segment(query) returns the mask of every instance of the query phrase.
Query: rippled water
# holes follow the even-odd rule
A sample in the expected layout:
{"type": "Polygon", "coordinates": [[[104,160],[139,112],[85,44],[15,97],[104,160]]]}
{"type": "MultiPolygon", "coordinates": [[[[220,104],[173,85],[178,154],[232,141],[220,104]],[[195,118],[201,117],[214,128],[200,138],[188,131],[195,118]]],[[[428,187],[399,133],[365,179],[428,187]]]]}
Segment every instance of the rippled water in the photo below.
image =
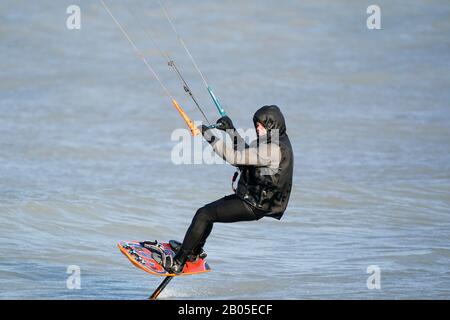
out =
{"type": "MultiPolygon", "coordinates": [[[[401,2],[381,1],[383,30],[368,31],[365,24],[367,1],[219,1],[213,2],[167,1],[171,14],[202,70],[238,127],[251,127],[253,111],[265,104],[278,104],[284,112],[295,155],[294,189],[288,209],[281,222],[270,219],[236,224],[216,225],[206,247],[213,273],[175,279],[160,297],[174,299],[311,299],[402,299],[427,298],[448,299],[450,295],[450,89],[450,4],[442,1],[408,1],[408,7],[401,2]],[[370,264],[381,268],[381,290],[369,290],[366,284],[370,264]]],[[[115,246],[123,239],[181,239],[197,207],[230,193],[231,167],[224,165],[173,165],[170,154],[177,141],[171,141],[171,132],[185,126],[158,86],[97,1],[79,1],[82,11],[82,30],[70,31],[65,28],[66,10],[72,1],[4,1],[0,7],[0,299],[143,299],[161,281],[133,267],[115,246]],[[78,265],[81,269],[81,290],[66,289],[67,266],[78,265]]],[[[153,1],[130,1],[147,28],[151,28],[160,46],[173,55],[211,119],[218,118],[200,79],[153,1]]],[[[202,120],[177,81],[121,1],[107,1],[164,81],[194,119],[202,120]]]]}

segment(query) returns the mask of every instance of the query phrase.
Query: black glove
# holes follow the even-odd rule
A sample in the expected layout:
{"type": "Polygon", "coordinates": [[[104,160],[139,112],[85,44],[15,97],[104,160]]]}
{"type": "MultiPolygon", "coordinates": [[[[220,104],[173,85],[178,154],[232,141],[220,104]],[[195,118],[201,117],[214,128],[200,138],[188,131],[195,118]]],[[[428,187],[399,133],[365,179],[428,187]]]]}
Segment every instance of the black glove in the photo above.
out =
{"type": "Polygon", "coordinates": [[[211,144],[215,141],[216,137],[213,134],[210,128],[207,126],[203,124],[197,128],[201,131],[201,132],[204,138],[207,142],[211,144]]]}
{"type": "Polygon", "coordinates": [[[235,128],[233,124],[231,119],[227,116],[224,116],[217,120],[216,124],[216,128],[220,130],[226,131],[227,130],[235,130],[235,128]]]}

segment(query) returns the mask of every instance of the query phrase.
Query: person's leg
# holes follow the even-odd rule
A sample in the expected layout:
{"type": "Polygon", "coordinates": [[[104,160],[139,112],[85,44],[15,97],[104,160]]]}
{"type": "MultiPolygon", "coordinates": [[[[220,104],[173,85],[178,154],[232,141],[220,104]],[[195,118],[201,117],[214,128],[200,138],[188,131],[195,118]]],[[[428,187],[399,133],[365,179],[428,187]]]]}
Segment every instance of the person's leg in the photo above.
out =
{"type": "Polygon", "coordinates": [[[211,223],[207,228],[204,233],[201,239],[198,244],[192,251],[192,255],[194,256],[198,256],[202,251],[205,244],[206,240],[210,234],[213,228],[213,223],[211,223]]]}
{"type": "Polygon", "coordinates": [[[235,195],[231,195],[213,202],[199,209],[196,213],[187,231],[180,249],[176,256],[179,261],[185,261],[188,255],[194,252],[200,251],[212,230],[213,224],[215,222],[229,223],[233,222],[257,220],[256,216],[251,209],[251,208],[235,195]]]}
{"type": "Polygon", "coordinates": [[[210,234],[212,230],[214,222],[229,223],[245,221],[249,221],[258,220],[258,218],[251,209],[248,205],[235,195],[231,195],[220,199],[212,203],[205,206],[209,212],[213,212],[208,214],[209,221],[208,225],[196,247],[194,247],[193,252],[194,255],[198,255],[201,251],[205,244],[206,240],[210,234]]]}

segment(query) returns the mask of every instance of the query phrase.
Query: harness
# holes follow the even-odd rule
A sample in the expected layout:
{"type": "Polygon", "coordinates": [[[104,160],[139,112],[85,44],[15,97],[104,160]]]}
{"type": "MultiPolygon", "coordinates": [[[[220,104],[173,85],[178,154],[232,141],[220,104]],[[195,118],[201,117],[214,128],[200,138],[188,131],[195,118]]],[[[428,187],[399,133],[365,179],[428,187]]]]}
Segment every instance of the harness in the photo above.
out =
{"type": "Polygon", "coordinates": [[[234,185],[237,178],[239,174],[240,170],[238,169],[237,169],[234,174],[232,178],[232,181],[231,186],[234,193],[236,193],[236,189],[234,185]]]}

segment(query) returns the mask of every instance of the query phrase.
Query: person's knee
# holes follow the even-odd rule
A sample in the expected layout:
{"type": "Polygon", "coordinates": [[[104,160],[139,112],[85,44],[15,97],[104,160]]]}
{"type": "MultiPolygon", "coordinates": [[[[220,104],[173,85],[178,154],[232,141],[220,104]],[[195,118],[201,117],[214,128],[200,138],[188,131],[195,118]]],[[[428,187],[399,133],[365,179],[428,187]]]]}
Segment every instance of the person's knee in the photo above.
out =
{"type": "Polygon", "coordinates": [[[211,212],[206,208],[208,207],[203,207],[199,209],[198,209],[194,217],[194,220],[199,223],[212,223],[213,221],[211,212]]]}

